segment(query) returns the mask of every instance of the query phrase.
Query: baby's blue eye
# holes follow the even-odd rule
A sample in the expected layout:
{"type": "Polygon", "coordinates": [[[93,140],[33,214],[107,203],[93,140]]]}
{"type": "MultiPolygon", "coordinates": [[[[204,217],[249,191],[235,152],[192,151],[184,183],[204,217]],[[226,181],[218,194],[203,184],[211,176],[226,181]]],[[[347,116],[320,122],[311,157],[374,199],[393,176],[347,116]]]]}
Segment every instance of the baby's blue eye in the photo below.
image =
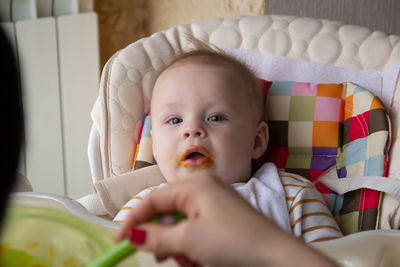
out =
{"type": "Polygon", "coordinates": [[[219,115],[213,115],[209,117],[209,121],[217,122],[218,121],[222,121],[223,119],[223,117],[219,115]]]}
{"type": "Polygon", "coordinates": [[[182,122],[183,120],[180,118],[173,118],[169,120],[168,123],[171,124],[177,124],[182,122]]]}

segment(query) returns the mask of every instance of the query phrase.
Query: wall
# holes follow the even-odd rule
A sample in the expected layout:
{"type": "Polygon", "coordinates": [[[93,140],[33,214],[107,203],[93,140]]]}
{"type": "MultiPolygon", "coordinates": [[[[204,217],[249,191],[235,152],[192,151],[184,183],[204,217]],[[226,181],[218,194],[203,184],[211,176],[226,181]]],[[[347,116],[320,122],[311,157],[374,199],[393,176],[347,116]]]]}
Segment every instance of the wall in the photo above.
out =
{"type": "Polygon", "coordinates": [[[277,14],[303,16],[336,20],[349,24],[359,25],[393,34],[400,35],[400,19],[396,19],[400,11],[400,0],[395,0],[94,0],[94,8],[99,17],[100,53],[101,66],[103,66],[110,56],[120,49],[137,40],[158,31],[163,30],[175,25],[184,24],[209,18],[254,14],[277,14]]]}
{"type": "Polygon", "coordinates": [[[100,59],[100,64],[101,68],[112,55],[118,50],[139,39],[148,35],[147,24],[148,16],[146,6],[146,0],[95,0],[94,8],[98,15],[99,29],[100,59]]]}
{"type": "Polygon", "coordinates": [[[185,24],[209,18],[243,15],[256,14],[263,14],[265,9],[265,0],[156,0],[95,0],[94,8],[99,17],[100,55],[101,66],[103,66],[106,62],[116,51],[141,38],[149,35],[155,32],[166,29],[174,25],[185,24]]]}
{"type": "Polygon", "coordinates": [[[267,0],[266,14],[277,14],[301,16],[306,16],[310,17],[341,21],[347,24],[361,25],[371,29],[378,30],[388,33],[400,35],[400,19],[398,19],[400,11],[400,0],[300,0],[267,0]]]}
{"type": "Polygon", "coordinates": [[[20,157],[19,172],[27,177],[31,183],[35,192],[65,195],[72,197],[79,197],[92,192],[93,188],[91,183],[89,166],[87,154],[87,143],[91,125],[90,112],[98,94],[99,78],[99,60],[97,16],[94,12],[85,12],[90,10],[90,1],[79,1],[86,4],[78,7],[78,1],[58,1],[58,5],[53,5],[52,1],[10,1],[0,0],[0,26],[4,29],[16,52],[21,79],[24,109],[25,135],[24,148],[20,157]]]}

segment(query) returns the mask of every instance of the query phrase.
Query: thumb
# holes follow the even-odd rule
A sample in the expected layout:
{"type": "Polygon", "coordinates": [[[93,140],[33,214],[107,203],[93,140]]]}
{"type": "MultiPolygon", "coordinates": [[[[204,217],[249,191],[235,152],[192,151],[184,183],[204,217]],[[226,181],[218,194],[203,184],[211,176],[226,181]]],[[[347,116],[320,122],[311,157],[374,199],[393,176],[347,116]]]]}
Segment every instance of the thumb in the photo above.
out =
{"type": "Polygon", "coordinates": [[[143,250],[155,253],[157,255],[163,256],[167,256],[185,253],[185,248],[181,245],[184,243],[182,238],[185,226],[184,222],[178,224],[173,226],[169,226],[152,224],[143,224],[138,228],[132,228],[129,235],[131,242],[139,248],[143,250]]]}

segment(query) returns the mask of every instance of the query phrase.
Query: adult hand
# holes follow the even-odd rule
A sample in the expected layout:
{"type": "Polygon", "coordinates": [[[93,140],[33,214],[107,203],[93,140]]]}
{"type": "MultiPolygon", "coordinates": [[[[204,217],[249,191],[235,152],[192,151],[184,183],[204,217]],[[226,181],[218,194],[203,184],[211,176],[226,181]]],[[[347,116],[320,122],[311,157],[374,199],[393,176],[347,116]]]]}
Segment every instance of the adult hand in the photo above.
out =
{"type": "Polygon", "coordinates": [[[300,241],[282,230],[254,209],[229,186],[225,185],[211,177],[203,176],[185,180],[153,192],[132,211],[116,235],[116,242],[127,236],[132,228],[137,236],[133,238],[134,243],[141,249],[155,253],[158,258],[165,258],[169,256],[183,255],[193,261],[203,265],[230,266],[335,266],[335,264],[300,241]],[[157,225],[145,222],[158,214],[173,211],[178,211],[186,215],[187,219],[173,226],[157,225]]]}

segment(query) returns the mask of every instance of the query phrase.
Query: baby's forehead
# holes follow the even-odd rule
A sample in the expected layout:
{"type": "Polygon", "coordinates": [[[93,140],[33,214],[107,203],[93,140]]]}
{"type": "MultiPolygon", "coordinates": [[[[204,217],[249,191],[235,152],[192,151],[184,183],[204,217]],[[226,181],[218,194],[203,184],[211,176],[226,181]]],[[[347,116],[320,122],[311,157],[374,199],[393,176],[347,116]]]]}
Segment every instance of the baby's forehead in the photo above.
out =
{"type": "Polygon", "coordinates": [[[240,77],[241,73],[240,70],[233,64],[231,62],[209,56],[191,56],[193,57],[188,57],[174,62],[168,66],[161,72],[159,76],[161,76],[165,72],[171,72],[178,68],[183,67],[183,71],[185,66],[193,66],[201,68],[217,68],[221,69],[225,71],[225,73],[237,76],[238,74],[240,77]]]}
{"type": "MultiPolygon", "coordinates": [[[[231,94],[248,93],[250,83],[247,82],[234,67],[228,64],[215,64],[209,61],[203,61],[188,59],[186,59],[175,63],[167,68],[158,76],[153,89],[153,93],[162,91],[165,88],[164,84],[175,84],[183,81],[188,84],[187,80],[190,79],[190,84],[202,84],[202,86],[210,86],[220,93],[231,94]],[[186,79],[184,77],[192,77],[186,79]]],[[[200,87],[192,86],[196,89],[200,87]]]]}
{"type": "MultiPolygon", "coordinates": [[[[247,66],[237,60],[224,55],[206,54],[207,55],[201,54],[199,55],[193,55],[175,60],[163,70],[161,72],[157,78],[155,83],[160,82],[159,79],[163,74],[172,73],[177,69],[184,70],[187,65],[209,68],[217,67],[221,70],[225,70],[220,73],[225,73],[224,77],[231,80],[230,83],[231,89],[229,93],[233,94],[234,92],[238,94],[245,93],[246,97],[245,98],[252,107],[257,107],[258,112],[262,113],[263,107],[263,103],[261,83],[247,66]]],[[[152,96],[154,96],[155,90],[157,88],[153,88],[152,96]]]]}

